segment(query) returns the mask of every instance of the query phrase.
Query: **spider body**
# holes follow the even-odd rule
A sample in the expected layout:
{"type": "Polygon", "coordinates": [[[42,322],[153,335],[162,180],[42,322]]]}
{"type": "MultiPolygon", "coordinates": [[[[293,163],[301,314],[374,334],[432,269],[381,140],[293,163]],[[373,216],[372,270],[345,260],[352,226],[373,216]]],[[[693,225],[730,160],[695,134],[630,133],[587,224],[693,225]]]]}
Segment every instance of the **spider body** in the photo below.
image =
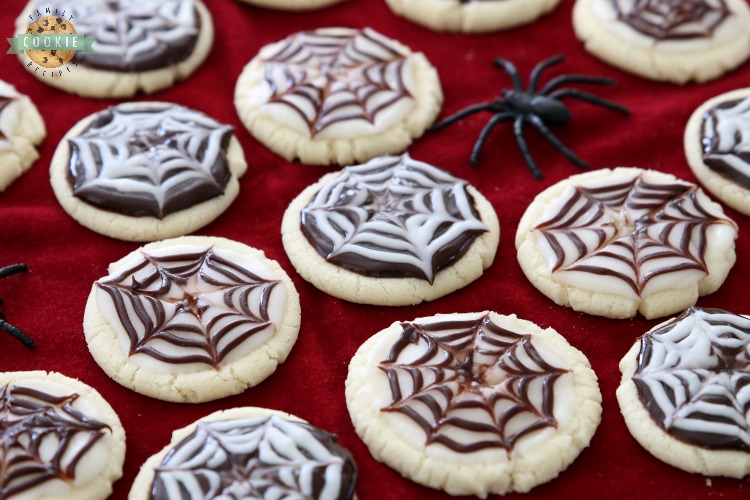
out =
{"type": "MultiPolygon", "coordinates": [[[[34,341],[19,329],[5,320],[4,312],[0,311],[0,329],[5,331],[17,339],[23,344],[30,349],[34,349],[35,345],[34,341]]],[[[14,274],[15,274],[29,270],[25,264],[14,264],[0,268],[0,278],[4,278],[14,274]]],[[[0,299],[0,305],[2,305],[2,301],[0,299]]]]}
{"type": "Polygon", "coordinates": [[[467,107],[437,123],[432,130],[440,130],[470,115],[483,111],[488,111],[494,114],[481,132],[474,146],[469,162],[474,166],[478,164],[480,152],[489,134],[497,124],[507,121],[513,121],[514,134],[520,151],[533,176],[539,180],[542,175],[528,148],[523,132],[524,126],[528,125],[539,131],[545,139],[549,142],[568,159],[583,169],[587,169],[588,165],[569,149],[547,128],[547,124],[564,124],[572,119],[572,114],[568,108],[561,100],[567,98],[574,98],[624,114],[629,115],[629,110],[613,102],[574,88],[559,88],[567,83],[585,83],[603,85],[612,85],[616,82],[612,79],[583,75],[560,75],[550,80],[538,91],[540,74],[547,68],[563,61],[564,57],[560,55],[542,61],[532,70],[528,87],[524,88],[517,70],[511,62],[501,58],[495,59],[495,65],[503,69],[513,80],[513,88],[502,90],[499,97],[491,101],[467,107]]]}

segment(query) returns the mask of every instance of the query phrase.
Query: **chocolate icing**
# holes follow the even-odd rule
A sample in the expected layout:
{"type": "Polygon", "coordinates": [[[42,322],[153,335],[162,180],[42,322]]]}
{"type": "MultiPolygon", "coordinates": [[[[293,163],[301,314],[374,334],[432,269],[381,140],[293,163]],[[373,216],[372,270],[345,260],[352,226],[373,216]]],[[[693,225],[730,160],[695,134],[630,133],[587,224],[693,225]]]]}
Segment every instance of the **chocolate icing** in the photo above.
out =
{"type": "Polygon", "coordinates": [[[750,189],[750,148],[748,144],[750,140],[750,97],[723,102],[704,113],[702,128],[703,162],[712,170],[724,177],[746,189],[750,189]]]}
{"type": "Polygon", "coordinates": [[[731,14],[724,0],[610,0],[619,20],[642,34],[661,40],[673,40],[703,38],[710,38],[721,23],[731,14]]]}
{"type": "Polygon", "coordinates": [[[68,176],[74,195],[86,202],[103,209],[134,216],[151,216],[160,218],[221,195],[231,177],[226,152],[232,133],[232,128],[221,124],[203,114],[181,106],[158,107],[145,104],[137,107],[114,106],[98,113],[89,126],[77,136],[68,140],[71,148],[68,176]]]}
{"type": "Polygon", "coordinates": [[[511,451],[518,440],[537,430],[556,426],[554,388],[558,379],[570,371],[554,366],[546,361],[533,345],[531,335],[508,330],[496,325],[487,313],[476,318],[423,323],[403,322],[400,335],[379,367],[387,376],[392,396],[392,402],[380,411],[401,413],[415,422],[424,430],[427,444],[439,443],[459,454],[495,448],[511,451]],[[470,433],[460,441],[450,436],[450,428],[459,428],[470,433]],[[407,362],[400,359],[407,347],[420,349],[422,353],[416,360],[414,350],[403,357],[413,360],[407,362]],[[531,396],[531,386],[541,384],[541,398],[531,396]],[[464,413],[469,408],[482,414],[482,418],[471,417],[464,413]],[[516,422],[514,431],[507,431],[505,427],[513,418],[516,422]],[[529,419],[525,425],[518,425],[520,415],[529,419]],[[401,384],[399,375],[411,383],[401,384]]]}
{"type": "Polygon", "coordinates": [[[339,445],[336,436],[305,423],[286,420],[273,417],[198,423],[195,431],[172,448],[156,470],[149,498],[156,500],[200,498],[290,498],[330,500],[346,500],[354,497],[358,474],[357,467],[350,452],[339,445]]]}
{"type": "Polygon", "coordinates": [[[384,277],[418,277],[432,283],[437,272],[451,265],[463,256],[477,237],[487,231],[475,208],[466,183],[433,166],[412,160],[407,154],[400,157],[381,157],[359,166],[346,168],[338,177],[322,188],[301,212],[301,230],[315,250],[329,262],[365,276],[384,277]]]}
{"type": "Polygon", "coordinates": [[[75,480],[76,467],[95,443],[112,430],[107,425],[83,414],[72,405],[80,397],[76,392],[63,396],[55,396],[42,391],[19,385],[6,384],[0,387],[0,474],[0,499],[28,492],[41,484],[54,480],[61,480],[70,483],[75,480]],[[57,448],[52,460],[47,462],[42,458],[41,446],[50,444],[52,439],[57,440],[57,448]],[[85,434],[85,442],[73,445],[73,439],[80,434],[85,434]]]}
{"type": "Polygon", "coordinates": [[[640,399],[656,424],[672,436],[684,442],[709,449],[750,451],[750,394],[746,389],[750,382],[750,319],[723,310],[691,307],[680,316],[642,337],[637,369],[633,378],[640,399]]]}

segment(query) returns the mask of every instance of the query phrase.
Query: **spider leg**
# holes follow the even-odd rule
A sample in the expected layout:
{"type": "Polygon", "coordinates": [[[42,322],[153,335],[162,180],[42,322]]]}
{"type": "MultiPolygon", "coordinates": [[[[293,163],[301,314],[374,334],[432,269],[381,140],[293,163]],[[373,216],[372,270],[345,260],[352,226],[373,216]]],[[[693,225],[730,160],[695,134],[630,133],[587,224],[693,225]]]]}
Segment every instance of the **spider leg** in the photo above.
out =
{"type": "Polygon", "coordinates": [[[515,65],[511,62],[505,59],[499,58],[494,59],[494,66],[504,69],[506,73],[510,76],[513,82],[514,89],[519,92],[523,92],[523,88],[520,76],[515,65]]]}
{"type": "Polygon", "coordinates": [[[446,127],[468,116],[478,112],[487,110],[491,111],[495,105],[495,101],[470,106],[463,109],[452,115],[445,118],[432,126],[430,130],[436,131],[446,127]]]}
{"type": "Polygon", "coordinates": [[[0,268],[0,279],[20,272],[24,272],[28,270],[26,264],[18,263],[20,264],[14,264],[10,265],[0,268]]]}
{"type": "Polygon", "coordinates": [[[531,156],[528,146],[523,135],[523,130],[524,116],[518,116],[514,123],[514,135],[520,151],[533,177],[538,180],[542,178],[542,175],[536,163],[531,156]]]}
{"type": "Polygon", "coordinates": [[[0,328],[8,333],[17,339],[25,346],[30,349],[35,349],[35,342],[29,337],[16,327],[10,324],[3,320],[0,320],[0,328]]]}
{"type": "Polygon", "coordinates": [[[470,164],[473,166],[477,166],[480,152],[490,132],[497,124],[510,119],[516,116],[515,113],[507,112],[496,114],[485,126],[482,130],[472,150],[470,160],[470,164]]]}
{"type": "Polygon", "coordinates": [[[562,55],[557,55],[542,61],[534,67],[531,73],[529,86],[528,93],[534,93],[538,84],[539,77],[544,70],[551,66],[561,63],[566,58],[562,55]]]}
{"type": "Polygon", "coordinates": [[[541,119],[533,115],[527,115],[523,118],[535,128],[561,153],[572,162],[582,169],[586,170],[589,168],[588,164],[581,159],[572,151],[565,146],[563,144],[544,124],[541,119]]]}
{"type": "Polygon", "coordinates": [[[597,96],[593,94],[576,89],[563,89],[552,93],[548,97],[559,99],[568,98],[566,97],[576,98],[589,103],[597,105],[628,116],[630,115],[630,111],[626,108],[616,103],[597,96]]]}
{"type": "Polygon", "coordinates": [[[539,93],[543,95],[548,95],[548,93],[567,83],[582,83],[611,86],[616,84],[616,80],[611,78],[574,74],[572,75],[561,75],[550,80],[542,89],[539,93]]]}

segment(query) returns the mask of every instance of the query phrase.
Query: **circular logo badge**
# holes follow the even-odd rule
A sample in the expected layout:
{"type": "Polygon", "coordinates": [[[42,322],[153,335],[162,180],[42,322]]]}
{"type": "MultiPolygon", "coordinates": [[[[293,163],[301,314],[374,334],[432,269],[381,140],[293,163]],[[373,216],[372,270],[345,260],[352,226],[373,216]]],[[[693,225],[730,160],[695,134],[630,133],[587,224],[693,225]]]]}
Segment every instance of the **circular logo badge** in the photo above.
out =
{"type": "MultiPolygon", "coordinates": [[[[71,61],[76,54],[76,50],[64,50],[57,46],[50,43],[45,43],[45,39],[39,39],[40,41],[34,44],[34,49],[25,51],[29,58],[37,64],[46,68],[56,68],[64,65],[71,61]]],[[[26,34],[33,35],[73,35],[77,33],[71,22],[67,19],[55,16],[46,16],[38,19],[29,25],[26,34]]]]}

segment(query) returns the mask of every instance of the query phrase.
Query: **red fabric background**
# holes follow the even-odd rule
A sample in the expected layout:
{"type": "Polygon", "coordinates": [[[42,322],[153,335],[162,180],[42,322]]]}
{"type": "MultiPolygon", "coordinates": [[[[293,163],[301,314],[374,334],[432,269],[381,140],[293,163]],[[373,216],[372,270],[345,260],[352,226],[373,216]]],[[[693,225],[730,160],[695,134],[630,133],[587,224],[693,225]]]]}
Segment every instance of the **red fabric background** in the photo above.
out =
{"type": "MultiPolygon", "coordinates": [[[[357,493],[361,499],[443,498],[448,496],[415,484],[374,460],[354,432],[347,413],[343,393],[348,361],[364,339],[395,321],[443,312],[493,310],[553,327],[587,355],[600,380],[604,408],[602,422],[589,448],[557,479],[533,489],[529,498],[586,496],[686,498],[715,496],[749,498],[750,482],[690,475],[656,460],[633,440],[623,423],[614,394],[620,378],[618,363],[637,337],[658,322],[641,319],[617,321],[590,316],[557,306],[530,285],[517,264],[513,240],[519,219],[536,193],[579,170],[530,129],[527,134],[528,142],[546,177],[541,181],[532,180],[517,149],[508,123],[499,126],[488,141],[477,169],[467,165],[471,146],[489,116],[479,115],[438,133],[428,133],[411,147],[411,156],[440,166],[472,183],[493,203],[501,222],[502,234],[496,262],[481,279],[462,290],[434,302],[412,307],[388,308],[351,304],[325,295],[297,276],[283,250],[278,227],[287,204],[305,187],[332,169],[289,163],[269,152],[246,132],[235,113],[232,96],[237,75],[260,47],[298,30],[329,26],[372,27],[426,54],[439,71],[445,95],[444,116],[472,103],[489,100],[511,82],[490,63],[498,55],[516,62],[524,78],[539,60],[562,52],[568,62],[547,72],[548,77],[565,72],[610,76],[619,80],[615,88],[579,86],[629,107],[634,114],[628,118],[582,102],[569,101],[574,118],[568,125],[551,128],[561,140],[596,168],[624,165],[658,169],[695,182],[684,158],[682,136],[687,117],[702,102],[715,95],[750,84],[750,64],[704,85],[677,86],[647,81],[616,70],[590,56],[576,39],[570,23],[573,0],[564,0],[553,13],[528,26],[490,35],[438,34],[394,16],[382,0],[350,0],[319,12],[296,14],[262,10],[230,0],[210,0],[217,36],[209,59],[192,77],[168,90],[142,99],[171,101],[192,106],[234,126],[251,167],[241,182],[240,196],[224,215],[197,234],[229,237],[264,250],[290,273],[301,295],[303,316],[299,339],[287,362],[264,383],[239,395],[210,403],[185,405],[162,402],[135,393],[110,380],[88,354],[81,327],[85,301],[93,281],[105,275],[107,265],[139,246],[98,235],[80,226],[61,210],[48,183],[48,164],[58,141],[78,120],[115,102],[83,99],[50,88],[26,73],[13,55],[0,55],[0,77],[32,97],[47,122],[48,134],[35,167],[0,195],[0,265],[26,261],[32,272],[0,280],[0,293],[8,319],[35,338],[39,347],[32,353],[7,335],[0,333],[0,369],[4,371],[46,369],[80,379],[96,388],[118,412],[128,436],[124,478],[115,484],[113,498],[124,499],[142,462],[169,442],[171,432],[215,410],[251,404],[290,412],[340,436],[341,443],[352,451],[362,472],[357,493]]],[[[699,305],[749,313],[744,280],[750,270],[750,220],[727,208],[740,227],[737,264],[720,291],[699,301],[699,305]]],[[[1,37],[14,37],[13,21],[25,0],[5,0],[0,13],[1,37]]]]}

